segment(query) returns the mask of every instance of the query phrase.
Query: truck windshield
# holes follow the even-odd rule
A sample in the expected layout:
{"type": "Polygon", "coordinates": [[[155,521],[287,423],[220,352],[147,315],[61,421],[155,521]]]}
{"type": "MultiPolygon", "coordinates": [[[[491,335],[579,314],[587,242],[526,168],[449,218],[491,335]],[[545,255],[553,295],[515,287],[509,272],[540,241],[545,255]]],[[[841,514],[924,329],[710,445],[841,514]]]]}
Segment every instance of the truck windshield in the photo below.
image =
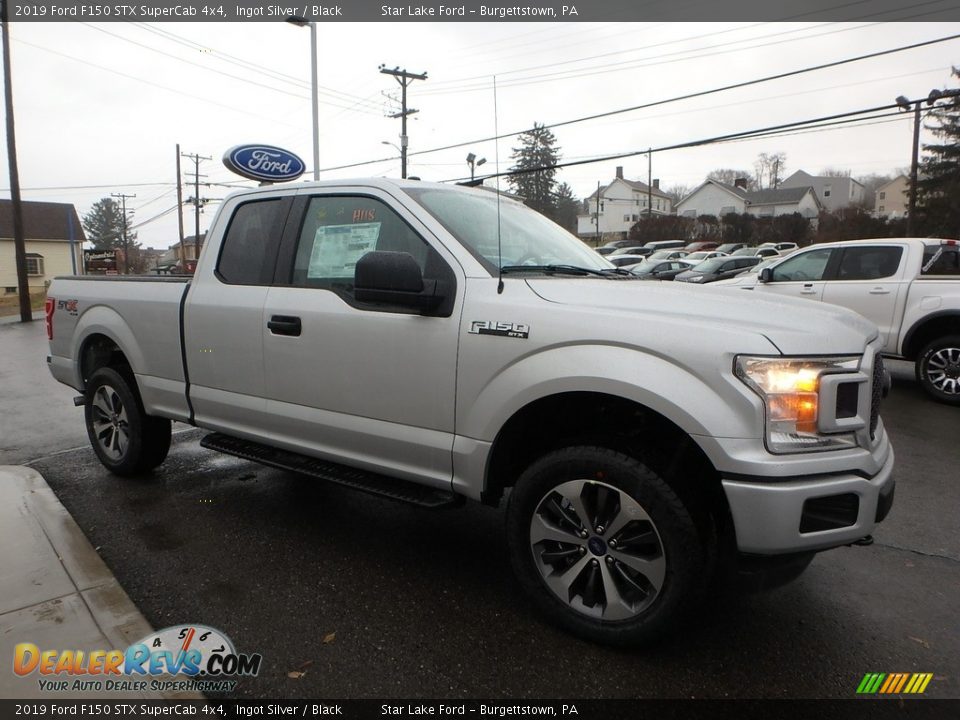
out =
{"type": "Polygon", "coordinates": [[[538,267],[555,267],[582,268],[588,271],[612,271],[615,266],[571,234],[539,213],[518,202],[505,198],[500,199],[499,218],[500,249],[498,253],[498,211],[496,194],[485,190],[469,190],[461,188],[448,188],[424,187],[405,190],[438,221],[495,276],[499,267],[529,266],[532,272],[538,267]]]}

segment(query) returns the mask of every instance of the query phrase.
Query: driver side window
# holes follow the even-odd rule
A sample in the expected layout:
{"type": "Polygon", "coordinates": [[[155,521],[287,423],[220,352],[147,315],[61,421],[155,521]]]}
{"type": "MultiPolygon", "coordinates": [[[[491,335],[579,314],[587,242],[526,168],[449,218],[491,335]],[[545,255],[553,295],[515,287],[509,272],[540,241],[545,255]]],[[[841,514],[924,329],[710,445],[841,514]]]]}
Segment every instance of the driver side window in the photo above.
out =
{"type": "Polygon", "coordinates": [[[803,281],[817,281],[822,280],[831,257],[832,249],[827,248],[819,250],[814,250],[794,256],[773,268],[771,281],[776,282],[803,281]]]}

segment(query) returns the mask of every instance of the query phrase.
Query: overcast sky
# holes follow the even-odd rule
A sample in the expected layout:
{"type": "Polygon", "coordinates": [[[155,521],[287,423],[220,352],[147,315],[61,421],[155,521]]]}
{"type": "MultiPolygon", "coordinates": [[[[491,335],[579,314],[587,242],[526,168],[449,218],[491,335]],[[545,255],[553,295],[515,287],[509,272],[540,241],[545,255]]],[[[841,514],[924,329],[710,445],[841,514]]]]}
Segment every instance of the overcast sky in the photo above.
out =
{"type": "MultiPolygon", "coordinates": [[[[820,23],[653,24],[381,23],[319,24],[320,160],[321,169],[398,155],[382,141],[399,143],[400,121],[385,117],[398,109],[384,94],[400,95],[396,80],[377,71],[381,63],[430,76],[409,86],[409,106],[420,111],[409,119],[410,152],[493,136],[529,128],[534,121],[550,124],[959,33],[960,23],[820,23]],[[494,112],[493,79],[496,75],[498,118],[494,112]]],[[[19,169],[24,199],[74,203],[82,216],[94,202],[113,193],[137,194],[129,201],[142,245],[165,249],[177,241],[175,148],[214,158],[199,166],[206,182],[248,186],[221,164],[225,149],[247,141],[279,145],[300,154],[311,174],[310,31],[283,23],[13,23],[10,30],[19,169]]],[[[960,39],[700,98],[555,129],[564,161],[639,150],[887,104],[899,95],[924,98],[932,88],[956,87],[949,68],[960,63],[960,39]]],[[[850,169],[855,176],[891,173],[910,164],[912,114],[866,125],[653,154],[653,173],[664,187],[699,184],[713,168],[751,168],[758,152],[786,152],[788,174],[800,168],[814,174],[827,166],[850,169]]],[[[489,162],[478,170],[496,169],[496,143],[477,142],[465,147],[411,158],[409,173],[430,180],[456,179],[470,174],[464,158],[471,151],[489,162]]],[[[564,169],[557,174],[582,198],[613,177],[616,165],[624,165],[626,178],[647,180],[647,159],[643,156],[564,169]]],[[[400,176],[399,158],[351,169],[323,171],[320,178],[400,176]]],[[[507,169],[514,138],[499,142],[500,168],[507,169]]],[[[201,187],[201,198],[223,198],[229,186],[201,187]]],[[[193,208],[185,208],[185,231],[193,233],[193,208]]],[[[213,217],[214,204],[201,216],[201,232],[213,217]]],[[[8,188],[5,146],[1,187],[8,188]]]]}

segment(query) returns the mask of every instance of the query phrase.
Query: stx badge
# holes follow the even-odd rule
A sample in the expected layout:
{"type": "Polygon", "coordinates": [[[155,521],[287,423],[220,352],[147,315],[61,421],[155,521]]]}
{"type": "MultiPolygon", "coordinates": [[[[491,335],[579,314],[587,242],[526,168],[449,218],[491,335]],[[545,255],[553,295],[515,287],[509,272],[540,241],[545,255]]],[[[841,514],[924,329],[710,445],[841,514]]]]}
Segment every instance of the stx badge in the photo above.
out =
{"type": "Polygon", "coordinates": [[[497,321],[472,321],[470,327],[469,334],[492,335],[524,339],[528,339],[530,327],[526,324],[497,321]]]}

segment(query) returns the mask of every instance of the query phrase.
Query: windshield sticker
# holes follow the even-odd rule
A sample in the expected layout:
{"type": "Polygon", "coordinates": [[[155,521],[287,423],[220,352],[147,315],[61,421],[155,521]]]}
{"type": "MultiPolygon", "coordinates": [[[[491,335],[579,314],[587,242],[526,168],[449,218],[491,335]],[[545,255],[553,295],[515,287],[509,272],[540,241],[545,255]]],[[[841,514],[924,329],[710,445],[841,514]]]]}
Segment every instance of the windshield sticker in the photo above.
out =
{"type": "Polygon", "coordinates": [[[381,222],[359,224],[320,226],[316,231],[307,274],[307,278],[353,278],[356,262],[365,254],[375,250],[380,232],[381,222]]]}

